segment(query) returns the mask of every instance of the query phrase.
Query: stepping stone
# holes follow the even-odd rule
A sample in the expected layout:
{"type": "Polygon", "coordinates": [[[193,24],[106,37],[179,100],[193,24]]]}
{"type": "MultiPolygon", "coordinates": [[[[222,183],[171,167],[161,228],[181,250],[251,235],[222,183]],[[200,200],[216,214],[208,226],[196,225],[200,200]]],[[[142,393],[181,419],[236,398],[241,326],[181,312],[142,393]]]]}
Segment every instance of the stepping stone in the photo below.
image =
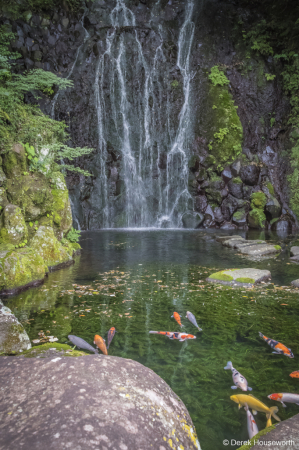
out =
{"type": "Polygon", "coordinates": [[[297,280],[293,280],[291,283],[291,285],[293,285],[295,287],[299,288],[299,279],[295,279],[297,280]]]}
{"type": "Polygon", "coordinates": [[[231,239],[244,239],[241,236],[237,235],[228,236],[220,235],[216,235],[215,237],[216,241],[221,243],[225,241],[227,241],[231,239]]]}
{"type": "Polygon", "coordinates": [[[243,254],[251,256],[262,256],[270,254],[276,254],[281,251],[281,247],[277,245],[263,244],[256,244],[254,245],[250,245],[239,249],[239,251],[243,254]]]}
{"type": "Polygon", "coordinates": [[[230,269],[217,272],[211,275],[205,281],[227,285],[236,286],[252,287],[254,285],[263,281],[271,280],[271,275],[270,271],[251,268],[244,269],[230,269]]]}

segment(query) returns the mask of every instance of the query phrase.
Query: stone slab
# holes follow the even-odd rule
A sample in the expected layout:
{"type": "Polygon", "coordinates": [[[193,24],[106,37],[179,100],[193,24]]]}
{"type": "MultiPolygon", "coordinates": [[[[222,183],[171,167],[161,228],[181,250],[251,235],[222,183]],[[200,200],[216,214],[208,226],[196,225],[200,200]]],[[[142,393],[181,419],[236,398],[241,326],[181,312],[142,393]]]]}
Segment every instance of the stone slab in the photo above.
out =
{"type": "Polygon", "coordinates": [[[234,248],[235,246],[235,245],[244,243],[246,239],[238,237],[240,238],[235,238],[227,240],[228,241],[223,241],[222,244],[223,245],[227,247],[234,248]]]}
{"type": "Polygon", "coordinates": [[[250,245],[239,249],[239,251],[243,254],[249,255],[252,256],[261,256],[271,254],[276,254],[280,251],[276,249],[274,245],[266,244],[257,244],[250,246],[250,245]]]}
{"type": "Polygon", "coordinates": [[[135,361],[112,356],[98,355],[90,355],[82,357],[27,358],[21,357],[0,357],[0,450],[25,450],[93,450],[116,449],[129,450],[138,449],[147,450],[173,448],[183,448],[191,450],[200,450],[194,427],[186,407],[165,381],[148,368],[135,361]]]}
{"type": "Polygon", "coordinates": [[[241,236],[237,235],[228,236],[226,235],[216,235],[215,237],[216,241],[221,243],[227,240],[234,239],[244,239],[241,236]]]}
{"type": "Polygon", "coordinates": [[[211,282],[234,286],[247,286],[249,287],[255,284],[271,279],[271,275],[270,271],[251,268],[247,268],[243,269],[230,269],[217,272],[208,277],[205,281],[211,282]],[[241,279],[249,279],[252,281],[241,281],[241,279]],[[233,278],[230,280],[227,278],[229,277],[233,278]]]}
{"type": "Polygon", "coordinates": [[[299,246],[293,246],[292,248],[291,246],[290,252],[291,256],[299,256],[299,246]]]}
{"type": "Polygon", "coordinates": [[[262,448],[267,448],[267,450],[299,450],[299,413],[291,418],[279,423],[275,424],[275,428],[268,433],[258,439],[259,443],[255,443],[251,450],[259,450],[262,448]]]}

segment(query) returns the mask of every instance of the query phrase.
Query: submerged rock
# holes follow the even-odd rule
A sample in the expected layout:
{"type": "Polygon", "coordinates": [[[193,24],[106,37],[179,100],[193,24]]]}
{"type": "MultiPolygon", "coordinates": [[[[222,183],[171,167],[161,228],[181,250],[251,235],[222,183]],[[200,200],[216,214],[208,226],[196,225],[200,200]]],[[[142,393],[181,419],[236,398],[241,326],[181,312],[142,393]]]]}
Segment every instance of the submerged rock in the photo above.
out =
{"type": "Polygon", "coordinates": [[[63,450],[67,448],[97,449],[112,448],[154,450],[152,449],[181,448],[192,450],[201,450],[193,423],[184,404],[163,379],[146,367],[135,361],[116,357],[101,355],[90,355],[79,358],[58,357],[41,359],[35,358],[22,358],[0,357],[0,408],[2,415],[0,426],[0,447],[12,450],[40,450],[41,445],[47,449],[63,450]],[[20,415],[16,412],[22,408],[22,433],[15,432],[20,420],[20,415]],[[10,411],[16,411],[12,416],[10,411]]]}
{"type": "Polygon", "coordinates": [[[30,349],[31,347],[30,341],[28,336],[24,328],[17,319],[12,313],[10,309],[4,306],[0,299],[0,353],[4,353],[9,354],[21,351],[30,349]]]}
{"type": "Polygon", "coordinates": [[[249,286],[271,279],[271,275],[270,271],[266,270],[262,270],[250,268],[244,269],[230,269],[217,272],[211,275],[205,281],[211,282],[229,285],[244,286],[249,286]]]}

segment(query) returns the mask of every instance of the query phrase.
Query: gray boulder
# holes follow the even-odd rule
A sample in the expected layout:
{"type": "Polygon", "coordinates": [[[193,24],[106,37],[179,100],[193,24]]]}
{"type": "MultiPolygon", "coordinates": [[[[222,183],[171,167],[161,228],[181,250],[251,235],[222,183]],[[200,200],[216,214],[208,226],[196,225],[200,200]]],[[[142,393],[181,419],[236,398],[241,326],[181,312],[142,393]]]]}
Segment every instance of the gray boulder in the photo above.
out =
{"type": "Polygon", "coordinates": [[[200,450],[200,445],[197,438],[195,429],[186,407],[165,381],[148,368],[135,361],[112,356],[98,355],[90,355],[81,357],[27,358],[0,357],[0,412],[2,418],[0,424],[0,448],[12,450],[39,450],[43,448],[49,450],[81,449],[88,450],[122,449],[165,450],[169,448],[182,448],[192,450],[200,450]]]}
{"type": "Polygon", "coordinates": [[[231,166],[231,171],[233,176],[235,177],[239,176],[241,168],[241,162],[239,161],[235,161],[231,166]]]}
{"type": "Polygon", "coordinates": [[[229,168],[225,168],[222,173],[221,175],[223,179],[226,183],[230,181],[231,180],[233,176],[231,170],[229,168]]]}
{"type": "Polygon", "coordinates": [[[0,355],[3,351],[3,353],[10,354],[21,351],[31,348],[31,344],[28,336],[24,328],[17,319],[12,313],[10,309],[4,306],[0,300],[0,355]]]}
{"type": "Polygon", "coordinates": [[[260,168],[256,165],[255,164],[251,164],[241,168],[240,175],[241,178],[244,183],[250,186],[253,186],[257,184],[259,179],[260,168]]]}
{"type": "Polygon", "coordinates": [[[293,285],[295,287],[299,288],[299,279],[295,279],[297,280],[293,280],[291,283],[291,285],[293,285]]]}
{"type": "Polygon", "coordinates": [[[183,214],[182,219],[183,227],[185,228],[189,228],[193,229],[198,228],[201,224],[203,222],[204,218],[203,214],[196,212],[187,212],[183,214]]]}
{"type": "Polygon", "coordinates": [[[229,193],[236,198],[241,199],[243,198],[243,184],[239,178],[236,178],[229,181],[228,185],[229,193]]]}

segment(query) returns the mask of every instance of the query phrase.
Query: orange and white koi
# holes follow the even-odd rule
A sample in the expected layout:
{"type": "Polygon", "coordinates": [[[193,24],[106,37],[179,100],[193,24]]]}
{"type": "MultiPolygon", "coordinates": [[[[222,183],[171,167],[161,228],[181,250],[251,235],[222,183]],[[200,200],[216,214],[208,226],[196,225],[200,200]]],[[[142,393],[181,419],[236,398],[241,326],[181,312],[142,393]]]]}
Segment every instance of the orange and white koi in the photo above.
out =
{"type": "Polygon", "coordinates": [[[286,407],[285,403],[284,402],[290,403],[294,403],[298,405],[299,405],[299,394],[287,393],[273,393],[275,394],[268,395],[268,398],[272,400],[278,401],[283,405],[281,406],[286,407]]]}
{"type": "Polygon", "coordinates": [[[94,344],[104,353],[102,354],[108,355],[108,352],[106,346],[105,341],[101,336],[97,335],[95,335],[94,340],[94,344]]]}
{"type": "Polygon", "coordinates": [[[295,371],[290,374],[290,377],[295,378],[299,378],[299,370],[295,371]]]}
{"type": "Polygon", "coordinates": [[[107,349],[109,349],[110,343],[111,343],[114,336],[116,332],[115,327],[111,327],[109,331],[108,332],[108,338],[107,336],[108,342],[107,349]]]}
{"type": "Polygon", "coordinates": [[[253,416],[252,415],[247,404],[246,402],[244,408],[246,412],[247,416],[247,430],[248,428],[249,439],[253,438],[259,431],[256,423],[253,416]]]}
{"type": "Polygon", "coordinates": [[[150,334],[157,334],[166,336],[170,339],[174,340],[178,340],[181,342],[182,342],[189,339],[196,339],[196,336],[189,334],[185,333],[158,331],[149,331],[150,334]]]}
{"type": "Polygon", "coordinates": [[[291,358],[294,358],[294,354],[292,353],[291,349],[286,347],[286,346],[279,342],[272,339],[268,338],[265,336],[260,332],[259,331],[259,336],[265,340],[271,348],[273,348],[275,351],[271,353],[278,354],[282,354],[291,358]]]}
{"type": "Polygon", "coordinates": [[[182,328],[183,325],[181,323],[181,316],[176,312],[175,311],[171,317],[172,319],[173,317],[182,328]]]}

